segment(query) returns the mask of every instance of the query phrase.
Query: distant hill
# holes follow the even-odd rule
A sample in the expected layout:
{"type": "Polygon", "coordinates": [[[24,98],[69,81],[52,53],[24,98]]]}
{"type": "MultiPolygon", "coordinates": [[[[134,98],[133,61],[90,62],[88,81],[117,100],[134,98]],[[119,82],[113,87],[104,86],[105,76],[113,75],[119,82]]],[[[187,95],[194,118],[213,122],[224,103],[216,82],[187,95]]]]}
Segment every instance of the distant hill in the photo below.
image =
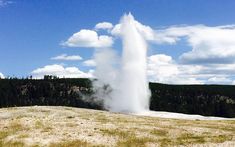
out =
{"type": "MultiPolygon", "coordinates": [[[[30,79],[0,79],[0,107],[29,106],[37,105],[52,106],[68,106],[84,108],[99,109],[103,109],[102,101],[97,101],[94,104],[94,100],[96,100],[92,86],[92,82],[88,79],[60,79],[49,77],[40,80],[30,79]]],[[[151,110],[157,110],[164,111],[177,112],[189,114],[198,114],[208,116],[235,117],[235,86],[227,85],[170,85],[155,83],[150,83],[149,85],[152,94],[151,98],[150,107],[151,110]]]]}

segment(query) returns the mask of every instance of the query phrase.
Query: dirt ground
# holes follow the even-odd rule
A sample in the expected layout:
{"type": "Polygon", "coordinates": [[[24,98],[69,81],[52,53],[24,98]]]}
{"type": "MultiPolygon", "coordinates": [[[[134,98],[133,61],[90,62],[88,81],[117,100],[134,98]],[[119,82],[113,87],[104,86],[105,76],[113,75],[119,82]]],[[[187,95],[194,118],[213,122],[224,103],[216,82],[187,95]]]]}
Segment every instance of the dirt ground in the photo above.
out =
{"type": "Polygon", "coordinates": [[[4,108],[0,109],[0,147],[2,146],[6,147],[37,146],[59,147],[96,146],[155,146],[198,146],[202,147],[215,146],[226,146],[231,147],[235,146],[235,120],[194,120],[172,119],[130,115],[94,110],[67,107],[49,106],[35,106],[31,107],[24,107],[4,108]]]}

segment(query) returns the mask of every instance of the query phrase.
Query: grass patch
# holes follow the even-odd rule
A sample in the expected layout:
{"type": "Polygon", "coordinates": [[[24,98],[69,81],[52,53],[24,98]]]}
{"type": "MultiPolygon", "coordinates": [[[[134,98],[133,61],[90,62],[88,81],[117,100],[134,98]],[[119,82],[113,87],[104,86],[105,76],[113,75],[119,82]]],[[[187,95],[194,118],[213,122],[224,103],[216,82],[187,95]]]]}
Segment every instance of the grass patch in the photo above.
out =
{"type": "Polygon", "coordinates": [[[163,147],[167,146],[172,145],[172,139],[168,138],[165,138],[161,139],[157,140],[157,142],[161,145],[159,146],[163,147]]]}
{"type": "Polygon", "coordinates": [[[110,136],[117,136],[122,139],[127,137],[131,134],[134,134],[130,132],[117,129],[101,129],[100,131],[104,134],[110,136]]]}
{"type": "Polygon", "coordinates": [[[74,110],[72,108],[66,107],[63,109],[68,110],[74,110]]]}
{"type": "Polygon", "coordinates": [[[30,147],[40,147],[40,145],[39,144],[35,144],[30,147]]]}
{"type": "Polygon", "coordinates": [[[29,112],[35,112],[39,111],[34,108],[32,107],[27,110],[29,112]]]}
{"type": "Polygon", "coordinates": [[[50,110],[41,110],[41,112],[49,114],[50,112],[50,110]]]}
{"type": "Polygon", "coordinates": [[[106,123],[110,122],[110,119],[106,116],[102,114],[98,114],[100,115],[97,115],[95,119],[97,119],[95,120],[102,123],[106,123]]]}
{"type": "Polygon", "coordinates": [[[24,138],[28,138],[30,136],[27,134],[21,134],[17,137],[20,139],[24,138]]]}
{"type": "Polygon", "coordinates": [[[232,135],[220,135],[216,136],[213,136],[209,137],[209,139],[211,142],[218,143],[222,143],[226,141],[230,141],[234,138],[233,137],[232,135]]]}
{"type": "Polygon", "coordinates": [[[146,143],[155,142],[155,140],[147,137],[136,137],[136,135],[132,134],[130,135],[125,138],[119,139],[118,143],[117,141],[117,146],[124,146],[133,147],[137,147],[137,146],[139,147],[146,146],[146,143]]]}
{"type": "Polygon", "coordinates": [[[11,141],[5,142],[2,140],[0,140],[0,147],[23,147],[26,145],[21,141],[11,141]]]}
{"type": "Polygon", "coordinates": [[[8,136],[13,135],[15,135],[17,132],[22,131],[28,128],[23,127],[21,123],[19,122],[16,121],[18,120],[12,120],[14,121],[10,122],[6,130],[2,131],[0,131],[0,147],[23,147],[24,145],[25,144],[21,141],[11,141],[5,142],[5,140],[8,136]]]}
{"type": "Polygon", "coordinates": [[[193,133],[185,133],[183,134],[179,137],[176,139],[176,144],[180,145],[195,144],[201,144],[206,142],[205,139],[205,137],[200,135],[200,136],[192,134],[193,133]]]}
{"type": "Polygon", "coordinates": [[[24,129],[23,125],[19,122],[18,123],[15,119],[15,121],[12,121],[9,125],[8,127],[11,132],[15,132],[20,131],[24,129]]]}
{"type": "Polygon", "coordinates": [[[159,137],[163,137],[167,135],[168,134],[167,130],[155,129],[154,129],[150,131],[151,134],[159,137]]]}
{"type": "Polygon", "coordinates": [[[5,147],[23,147],[26,145],[21,141],[10,141],[5,143],[2,145],[5,147]]]}
{"type": "Polygon", "coordinates": [[[43,121],[37,120],[35,122],[35,128],[38,129],[44,128],[44,124],[41,122],[43,121]]]}
{"type": "Polygon", "coordinates": [[[234,138],[233,137],[232,135],[219,135],[217,136],[213,135],[209,136],[205,135],[206,136],[202,135],[196,135],[188,133],[186,134],[184,134],[177,138],[177,144],[183,145],[190,144],[202,144],[207,142],[216,143],[222,143],[226,141],[230,141],[234,138]]]}
{"type": "Polygon", "coordinates": [[[8,142],[6,143],[4,142],[5,138],[11,135],[13,135],[17,133],[18,131],[22,131],[24,128],[20,123],[14,120],[15,121],[10,122],[10,123],[7,128],[6,130],[2,131],[0,131],[0,146],[5,146],[3,147],[10,145],[8,146],[13,146],[13,147],[18,145],[19,146],[20,146],[18,142],[8,142]]]}
{"type": "Polygon", "coordinates": [[[72,140],[74,141],[69,141],[54,143],[52,143],[48,146],[51,147],[77,147],[81,146],[84,147],[91,146],[91,144],[86,141],[78,140],[72,140]]]}
{"type": "Polygon", "coordinates": [[[190,133],[184,133],[179,136],[180,137],[174,138],[165,137],[163,138],[158,140],[158,143],[160,143],[160,146],[165,147],[163,146],[168,146],[181,145],[186,146],[192,144],[203,144],[207,142],[214,143],[222,143],[226,141],[230,141],[234,138],[233,137],[232,135],[220,135],[216,136],[211,134],[212,133],[205,132],[199,135],[197,135],[190,133]]]}
{"type": "Polygon", "coordinates": [[[117,147],[118,146],[126,146],[130,147],[141,146],[145,146],[146,143],[151,142],[155,142],[155,140],[147,137],[138,137],[132,132],[129,131],[131,130],[125,130],[127,131],[116,129],[102,129],[104,130],[100,130],[100,131],[109,136],[113,136],[118,137],[117,147]]]}
{"type": "Polygon", "coordinates": [[[0,131],[0,147],[3,147],[4,145],[4,140],[9,134],[9,132],[5,131],[0,131]]]}
{"type": "Polygon", "coordinates": [[[0,140],[4,139],[5,138],[9,135],[9,132],[7,131],[0,131],[0,140]]]}
{"type": "Polygon", "coordinates": [[[35,128],[37,129],[41,129],[41,132],[49,132],[54,128],[50,127],[50,124],[45,125],[41,120],[36,120],[35,123],[35,128]]]}
{"type": "Polygon", "coordinates": [[[75,118],[75,116],[67,116],[66,118],[70,119],[75,118]]]}
{"type": "Polygon", "coordinates": [[[20,115],[16,117],[17,120],[18,118],[18,120],[23,118],[26,117],[28,117],[24,115],[20,115]]]}
{"type": "Polygon", "coordinates": [[[74,122],[72,123],[66,123],[66,126],[69,127],[77,127],[79,125],[74,122]]]}
{"type": "Polygon", "coordinates": [[[49,127],[42,128],[44,129],[40,132],[52,132],[50,131],[54,128],[48,126],[49,127]]]}

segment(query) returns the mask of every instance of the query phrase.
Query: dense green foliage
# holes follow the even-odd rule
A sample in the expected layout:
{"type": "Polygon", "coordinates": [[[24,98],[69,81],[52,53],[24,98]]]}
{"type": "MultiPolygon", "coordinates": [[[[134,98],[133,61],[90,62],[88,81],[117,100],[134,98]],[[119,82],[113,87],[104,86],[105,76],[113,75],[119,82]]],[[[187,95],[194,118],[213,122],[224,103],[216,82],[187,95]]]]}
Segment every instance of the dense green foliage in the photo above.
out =
{"type": "Polygon", "coordinates": [[[207,116],[212,116],[231,117],[235,117],[235,86],[229,85],[168,85],[164,84],[150,83],[150,87],[152,94],[150,106],[150,109],[155,110],[165,111],[176,112],[191,114],[199,114],[207,116]]]}
{"type": "Polygon", "coordinates": [[[24,79],[0,79],[0,107],[24,106],[39,105],[67,106],[80,107],[87,108],[102,109],[101,104],[93,103],[92,98],[92,89],[91,91],[92,84],[90,80],[86,79],[59,79],[55,78],[53,79],[47,78],[42,79],[44,80],[24,79]],[[90,98],[86,100],[86,96],[90,98]]]}
{"type": "MultiPolygon", "coordinates": [[[[26,79],[0,79],[0,107],[24,106],[39,105],[68,106],[87,108],[98,109],[103,109],[102,105],[102,101],[98,101],[93,94],[92,82],[88,79],[58,79],[54,77],[46,77],[42,80],[26,79]]],[[[196,114],[216,116],[231,117],[235,117],[235,86],[223,85],[169,85],[154,83],[150,83],[151,94],[152,92],[150,107],[151,110],[155,110],[186,113],[191,114],[196,114]]]]}

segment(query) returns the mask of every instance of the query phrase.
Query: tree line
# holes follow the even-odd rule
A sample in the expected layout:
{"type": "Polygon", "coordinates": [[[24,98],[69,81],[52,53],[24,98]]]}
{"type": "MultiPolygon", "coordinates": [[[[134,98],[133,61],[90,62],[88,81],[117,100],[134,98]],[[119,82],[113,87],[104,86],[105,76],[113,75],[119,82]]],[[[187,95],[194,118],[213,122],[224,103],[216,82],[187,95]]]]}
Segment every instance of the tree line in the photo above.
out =
{"type": "MultiPolygon", "coordinates": [[[[68,106],[84,108],[99,109],[104,109],[101,101],[96,101],[95,91],[92,86],[92,80],[80,78],[68,79],[63,78],[61,79],[51,76],[45,76],[44,79],[30,79],[32,78],[22,79],[13,78],[7,79],[0,79],[0,107],[30,106],[36,105],[53,106],[68,106]]],[[[150,110],[164,111],[177,112],[189,114],[198,114],[208,116],[235,117],[235,86],[229,85],[171,85],[155,83],[148,83],[151,91],[150,106],[150,110]]]]}
{"type": "Polygon", "coordinates": [[[150,87],[152,95],[150,105],[150,109],[154,110],[176,112],[190,114],[198,114],[208,116],[233,117],[235,117],[235,86],[231,85],[170,85],[164,84],[150,83],[150,87]]]}

